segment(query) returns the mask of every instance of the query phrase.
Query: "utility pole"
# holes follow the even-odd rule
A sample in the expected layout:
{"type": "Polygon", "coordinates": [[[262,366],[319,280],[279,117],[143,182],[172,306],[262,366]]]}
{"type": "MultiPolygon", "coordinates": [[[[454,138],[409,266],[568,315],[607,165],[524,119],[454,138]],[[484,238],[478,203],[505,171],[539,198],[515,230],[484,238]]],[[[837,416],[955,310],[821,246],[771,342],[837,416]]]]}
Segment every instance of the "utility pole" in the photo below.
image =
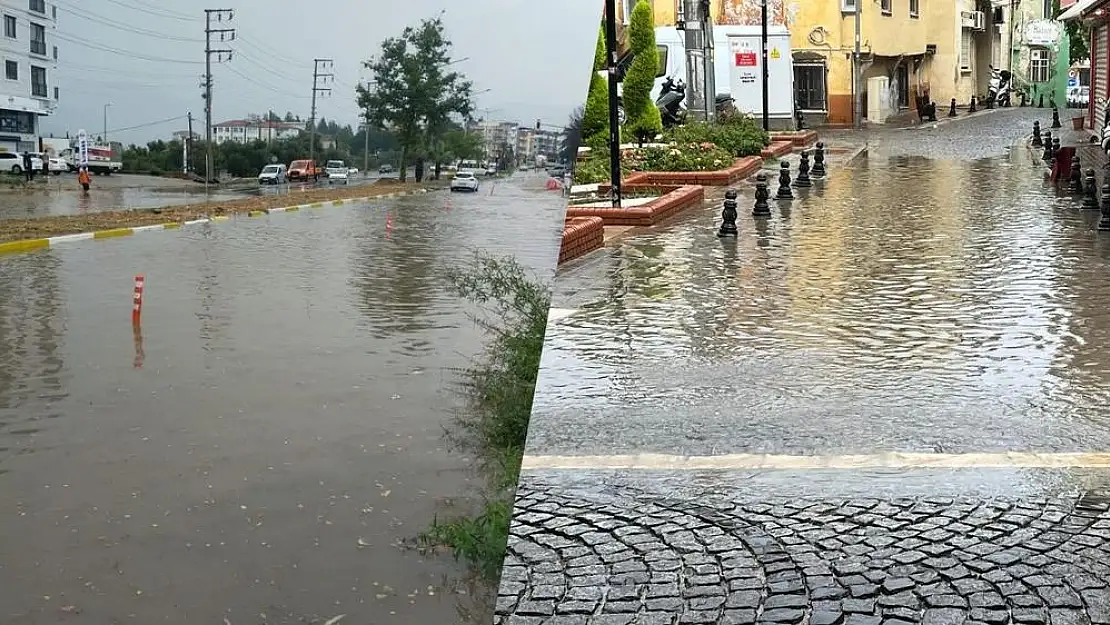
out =
{"type": "Polygon", "coordinates": [[[768,1],[762,2],[761,21],[761,61],[762,83],[762,118],[763,128],[765,132],[770,132],[769,113],[769,37],[768,32],[769,26],[768,1]]]}
{"type": "Polygon", "coordinates": [[[612,206],[617,208],[621,207],[621,165],[620,134],[618,104],[618,85],[616,10],[616,0],[605,0],[605,32],[607,59],[608,82],[609,136],[612,206]]]}
{"type": "Polygon", "coordinates": [[[183,173],[187,175],[189,172],[189,162],[190,148],[193,138],[193,116],[190,110],[187,115],[188,121],[188,128],[187,133],[183,146],[183,173]]]}
{"type": "Polygon", "coordinates": [[[332,59],[314,59],[314,65],[312,99],[310,124],[310,160],[315,163],[316,110],[317,94],[331,94],[331,89],[327,87],[318,87],[321,80],[326,84],[329,80],[334,80],[334,73],[322,73],[321,70],[330,70],[334,67],[332,59]]]}
{"type": "Polygon", "coordinates": [[[225,15],[228,22],[234,18],[234,9],[205,9],[205,72],[203,84],[204,89],[205,119],[206,126],[205,141],[206,154],[205,159],[205,186],[207,195],[208,184],[212,178],[213,161],[212,156],[212,89],[213,85],[212,66],[212,58],[215,54],[218,62],[232,59],[232,50],[228,48],[213,48],[213,35],[219,35],[219,42],[233,41],[235,37],[235,28],[213,28],[213,19],[218,25],[224,23],[225,15]]]}
{"type": "Polygon", "coordinates": [[[370,127],[368,115],[364,115],[363,125],[364,139],[365,144],[364,147],[364,166],[363,170],[364,176],[369,175],[369,147],[370,143],[369,138],[369,133],[370,127]]]}
{"type": "Polygon", "coordinates": [[[863,107],[862,84],[862,5],[865,0],[855,0],[855,18],[854,22],[855,30],[854,36],[855,40],[853,64],[854,113],[853,118],[853,123],[856,130],[862,129],[863,107]]]}

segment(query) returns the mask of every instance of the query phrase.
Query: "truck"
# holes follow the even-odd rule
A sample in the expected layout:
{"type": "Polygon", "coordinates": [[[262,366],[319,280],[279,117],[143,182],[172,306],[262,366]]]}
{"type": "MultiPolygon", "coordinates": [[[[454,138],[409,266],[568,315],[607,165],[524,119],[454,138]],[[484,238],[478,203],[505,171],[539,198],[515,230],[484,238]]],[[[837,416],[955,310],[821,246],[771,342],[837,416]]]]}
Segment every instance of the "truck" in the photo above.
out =
{"type": "MultiPolygon", "coordinates": [[[[106,144],[89,142],[87,148],[89,171],[94,174],[110,175],[121,171],[123,166],[121,157],[123,150],[122,143],[114,142],[106,144]]],[[[42,138],[41,143],[42,152],[48,156],[65,159],[70,171],[75,171],[81,166],[78,139],[56,138],[42,138]]]]}

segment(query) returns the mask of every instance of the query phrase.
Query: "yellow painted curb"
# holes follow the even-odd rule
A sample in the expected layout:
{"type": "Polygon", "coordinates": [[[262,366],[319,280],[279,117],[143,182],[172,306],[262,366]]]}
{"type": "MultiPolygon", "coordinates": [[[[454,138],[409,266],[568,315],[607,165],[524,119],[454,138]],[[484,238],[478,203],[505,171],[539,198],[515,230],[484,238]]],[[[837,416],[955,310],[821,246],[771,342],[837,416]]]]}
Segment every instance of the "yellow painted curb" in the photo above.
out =
{"type": "Polygon", "coordinates": [[[218,215],[220,216],[215,216],[211,217],[212,222],[213,221],[226,221],[230,220],[230,216],[222,215],[218,215]]]}
{"type": "Polygon", "coordinates": [[[24,240],[0,243],[0,254],[5,253],[12,253],[30,251],[49,247],[49,240],[44,238],[42,239],[36,239],[24,240]]]}
{"type": "Polygon", "coordinates": [[[332,202],[333,207],[334,206],[339,206],[345,203],[345,200],[339,199],[341,200],[336,200],[332,202]]]}
{"type": "Polygon", "coordinates": [[[93,232],[93,238],[96,239],[113,238],[117,237],[130,236],[134,234],[134,231],[130,228],[118,228],[116,229],[112,229],[93,232]]]}
{"type": "Polygon", "coordinates": [[[180,228],[183,224],[180,222],[168,222],[162,225],[164,229],[173,229],[180,228]]]}
{"type": "Polygon", "coordinates": [[[293,206],[285,208],[285,212],[294,212],[300,210],[300,206],[293,206]]]}
{"type": "Polygon", "coordinates": [[[248,216],[253,217],[263,216],[268,214],[268,211],[264,210],[256,210],[254,211],[250,211],[248,212],[248,216]]]}
{"type": "Polygon", "coordinates": [[[323,206],[323,203],[319,202],[315,203],[310,204],[310,207],[315,208],[319,208],[323,206]]]}

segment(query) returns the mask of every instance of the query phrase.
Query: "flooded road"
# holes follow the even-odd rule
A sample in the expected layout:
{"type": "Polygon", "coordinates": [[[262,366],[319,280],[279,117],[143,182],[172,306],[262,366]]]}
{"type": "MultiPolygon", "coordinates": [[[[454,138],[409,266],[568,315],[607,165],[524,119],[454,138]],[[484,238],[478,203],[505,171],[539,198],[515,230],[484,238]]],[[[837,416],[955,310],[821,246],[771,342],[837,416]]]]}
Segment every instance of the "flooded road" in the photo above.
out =
{"type": "MultiPolygon", "coordinates": [[[[112,210],[126,210],[203,203],[206,197],[205,185],[181,180],[124,174],[107,177],[97,176],[93,178],[89,195],[83,195],[73,173],[59,176],[51,176],[45,184],[37,181],[28,189],[0,189],[0,220],[41,216],[74,215],[112,210]]],[[[207,194],[208,201],[227,201],[253,196],[296,193],[306,188],[330,188],[326,179],[313,184],[297,183],[262,187],[250,181],[228,187],[211,186],[207,194]]],[[[383,178],[396,178],[396,175],[379,176],[376,172],[366,176],[360,175],[350,180],[349,186],[371,184],[383,178]]]]}
{"type": "Polygon", "coordinates": [[[437,193],[339,208],[327,208],[57,248],[0,259],[0,500],[0,622],[11,625],[54,623],[317,623],[344,613],[349,623],[458,623],[457,608],[467,602],[443,582],[460,576],[462,567],[448,558],[427,558],[397,545],[426,528],[436,514],[449,514],[473,478],[464,459],[444,448],[443,427],[458,405],[451,368],[467,365],[483,337],[466,315],[468,308],[444,290],[443,271],[467,262],[474,248],[515,256],[548,277],[557,254],[564,200],[542,190],[542,176],[484,184],[475,196],[437,193]],[[146,289],[141,338],[133,334],[129,317],[132,278],[144,273],[146,289]]]}

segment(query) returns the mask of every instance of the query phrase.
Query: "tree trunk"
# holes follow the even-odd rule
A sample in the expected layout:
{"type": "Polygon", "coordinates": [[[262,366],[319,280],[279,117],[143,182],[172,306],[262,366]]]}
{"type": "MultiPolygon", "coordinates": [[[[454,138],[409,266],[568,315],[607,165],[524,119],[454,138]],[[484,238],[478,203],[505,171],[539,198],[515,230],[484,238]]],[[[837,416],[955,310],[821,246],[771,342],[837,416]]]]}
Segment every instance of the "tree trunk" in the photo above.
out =
{"type": "Polygon", "coordinates": [[[434,167],[434,180],[441,180],[442,161],[436,160],[434,167]]]}
{"type": "Polygon", "coordinates": [[[423,181],[424,173],[424,161],[422,157],[416,160],[415,167],[415,181],[419,183],[423,181]]]}
{"type": "Polygon", "coordinates": [[[407,160],[408,152],[407,147],[403,146],[401,148],[399,168],[399,181],[403,183],[407,181],[407,160]]]}

